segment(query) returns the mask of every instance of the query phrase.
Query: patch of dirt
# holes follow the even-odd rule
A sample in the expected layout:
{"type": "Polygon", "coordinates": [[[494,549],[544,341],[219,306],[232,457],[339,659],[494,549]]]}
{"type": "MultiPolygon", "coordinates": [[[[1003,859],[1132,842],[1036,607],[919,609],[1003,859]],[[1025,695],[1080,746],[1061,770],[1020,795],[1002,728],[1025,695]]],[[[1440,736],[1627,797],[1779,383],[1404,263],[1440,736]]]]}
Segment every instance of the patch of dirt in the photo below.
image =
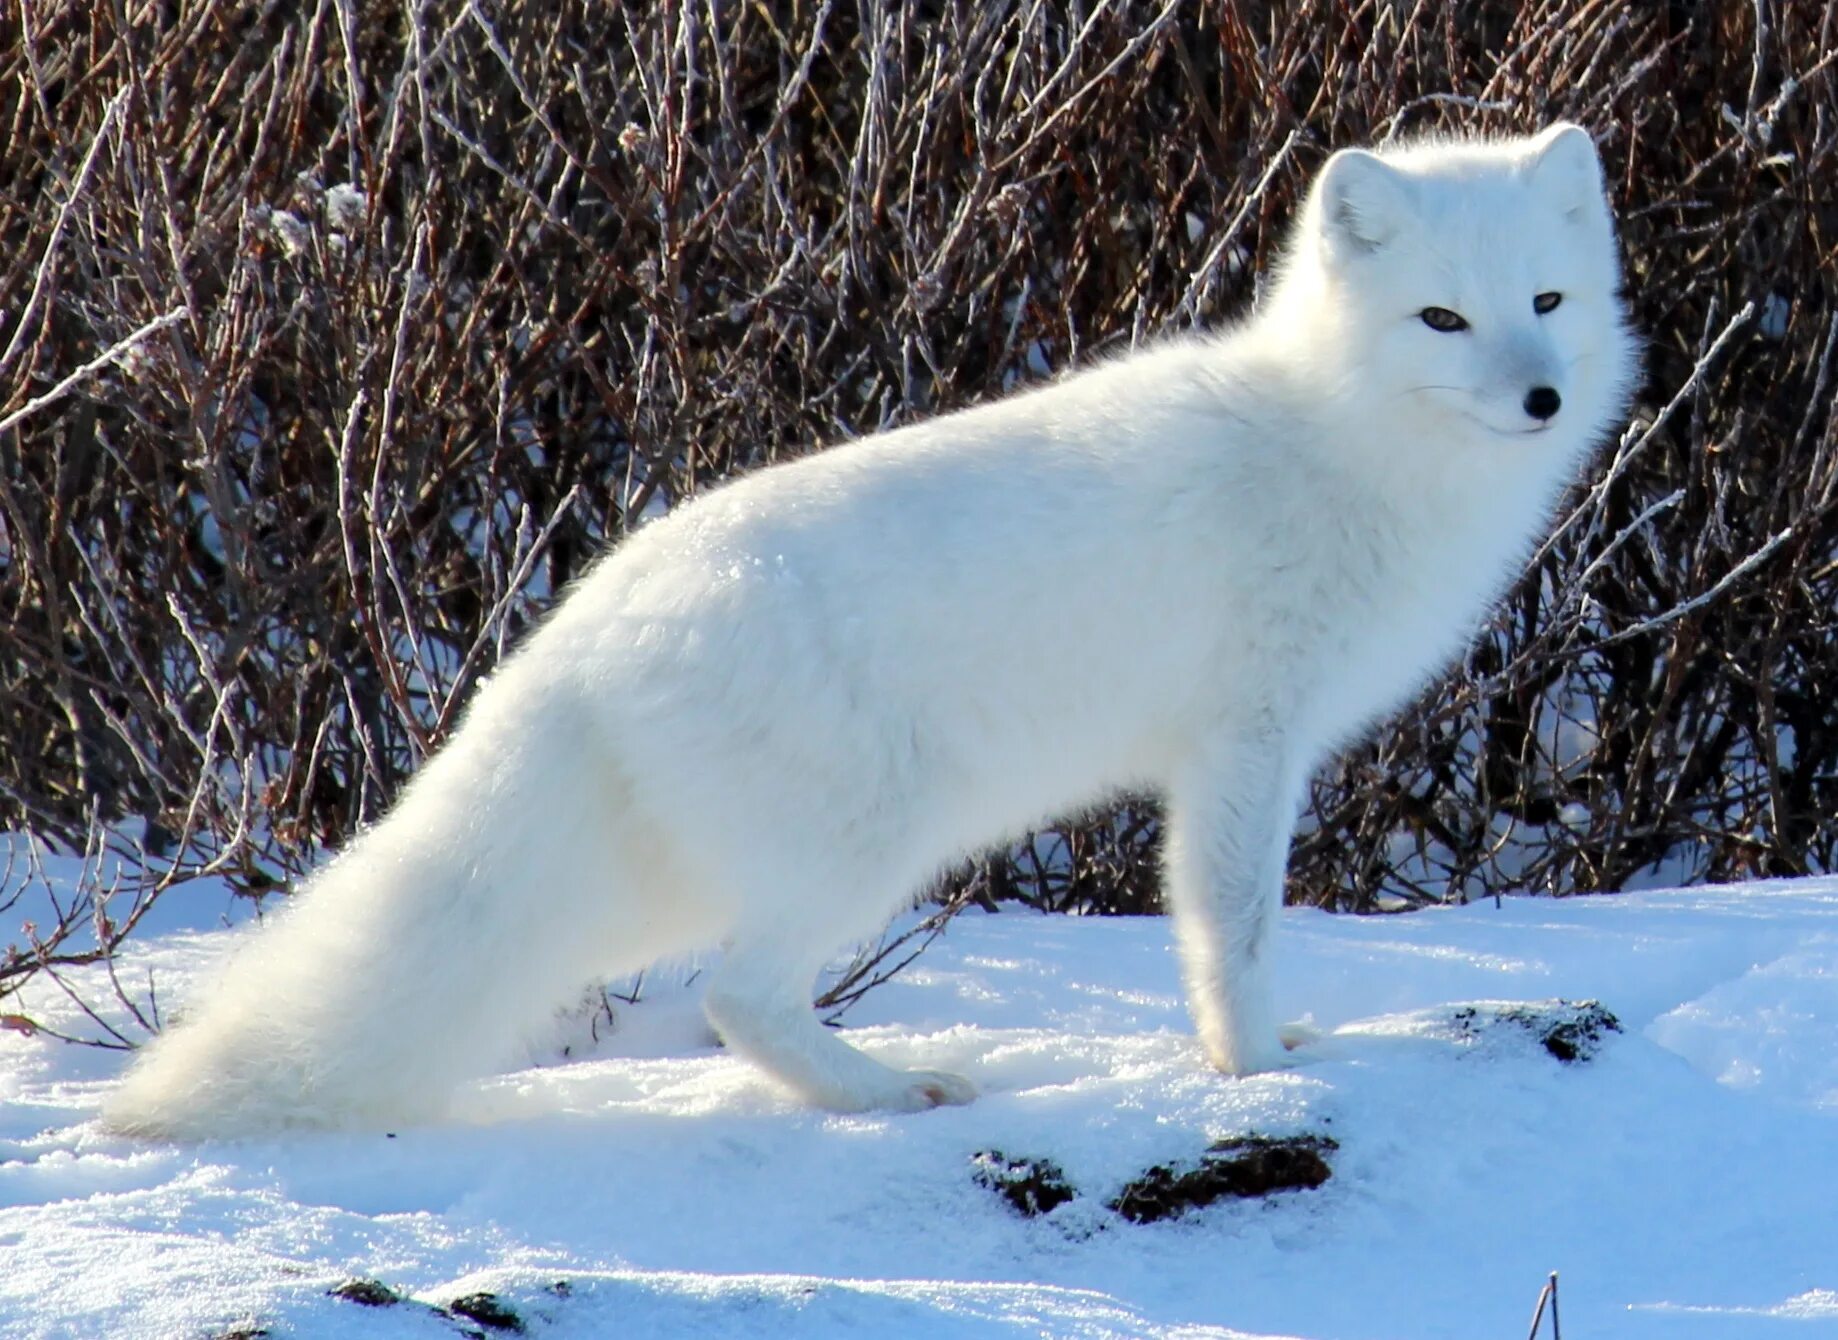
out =
{"type": "Polygon", "coordinates": [[[1317,1188],[1332,1176],[1325,1155],[1339,1147],[1330,1137],[1309,1135],[1275,1138],[1253,1135],[1220,1141],[1203,1153],[1197,1166],[1183,1169],[1160,1164],[1126,1185],[1110,1203],[1110,1209],[1135,1223],[1147,1223],[1172,1218],[1225,1197],[1261,1197],[1277,1191],[1317,1188]]]}
{"type": "Polygon", "coordinates": [[[1513,1026],[1533,1036],[1547,1053],[1564,1064],[1592,1060],[1608,1034],[1622,1032],[1618,1019],[1597,1000],[1572,1001],[1555,999],[1548,1001],[1499,1006],[1464,1006],[1453,1011],[1449,1019],[1463,1039],[1478,1039],[1501,1024],[1513,1026]]]}

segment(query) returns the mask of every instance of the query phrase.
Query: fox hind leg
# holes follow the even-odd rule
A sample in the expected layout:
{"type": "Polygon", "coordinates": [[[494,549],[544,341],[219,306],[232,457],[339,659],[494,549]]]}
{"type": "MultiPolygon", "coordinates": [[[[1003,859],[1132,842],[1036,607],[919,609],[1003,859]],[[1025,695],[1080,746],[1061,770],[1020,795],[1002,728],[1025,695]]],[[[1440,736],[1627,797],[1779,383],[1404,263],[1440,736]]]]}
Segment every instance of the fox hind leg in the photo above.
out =
{"type": "Polygon", "coordinates": [[[966,1078],[944,1072],[899,1070],[880,1063],[839,1038],[819,1021],[811,1007],[809,989],[824,961],[783,929],[742,929],[732,936],[712,977],[704,1005],[708,1018],[727,1045],[811,1104],[837,1112],[880,1110],[907,1112],[971,1102],[977,1091],[966,1078]]]}

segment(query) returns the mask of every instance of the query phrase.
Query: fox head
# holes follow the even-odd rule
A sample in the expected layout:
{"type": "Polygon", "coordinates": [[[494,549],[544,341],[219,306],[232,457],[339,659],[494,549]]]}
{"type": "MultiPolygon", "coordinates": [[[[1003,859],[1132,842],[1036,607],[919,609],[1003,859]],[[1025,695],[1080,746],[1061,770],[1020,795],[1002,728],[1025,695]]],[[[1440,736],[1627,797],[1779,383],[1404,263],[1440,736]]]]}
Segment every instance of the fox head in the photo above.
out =
{"type": "Polygon", "coordinates": [[[1560,123],[1533,137],[1493,141],[1427,141],[1396,149],[1340,151],[1330,158],[1309,192],[1275,306],[1315,333],[1314,356],[1340,363],[1346,384],[1358,387],[1364,412],[1420,423],[1427,434],[1452,443],[1592,444],[1623,409],[1635,359],[1620,303],[1617,247],[1598,154],[1586,131],[1560,123]]]}

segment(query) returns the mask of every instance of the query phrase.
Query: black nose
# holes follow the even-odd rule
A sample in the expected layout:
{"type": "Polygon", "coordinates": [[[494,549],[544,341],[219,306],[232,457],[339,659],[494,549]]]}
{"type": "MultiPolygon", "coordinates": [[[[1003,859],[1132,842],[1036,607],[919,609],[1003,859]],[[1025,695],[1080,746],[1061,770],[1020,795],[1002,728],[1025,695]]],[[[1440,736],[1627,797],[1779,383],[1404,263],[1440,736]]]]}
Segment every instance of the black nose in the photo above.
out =
{"type": "Polygon", "coordinates": [[[1543,421],[1547,421],[1556,415],[1561,406],[1561,398],[1557,390],[1549,386],[1536,386],[1527,393],[1523,403],[1524,410],[1530,416],[1543,421]]]}

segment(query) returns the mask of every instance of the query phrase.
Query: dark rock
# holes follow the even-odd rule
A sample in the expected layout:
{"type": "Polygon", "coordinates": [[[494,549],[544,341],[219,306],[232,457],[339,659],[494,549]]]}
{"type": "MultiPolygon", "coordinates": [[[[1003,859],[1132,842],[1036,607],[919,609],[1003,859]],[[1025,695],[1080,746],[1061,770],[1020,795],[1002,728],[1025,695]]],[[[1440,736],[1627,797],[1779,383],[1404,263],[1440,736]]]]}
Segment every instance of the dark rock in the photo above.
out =
{"type": "Polygon", "coordinates": [[[1077,1193],[1057,1165],[1047,1160],[1012,1159],[997,1151],[982,1151],[972,1156],[973,1178],[978,1184],[1002,1196],[1020,1214],[1031,1218],[1046,1213],[1074,1198],[1077,1193]]]}
{"type": "Polygon", "coordinates": [[[328,1291],[329,1295],[371,1307],[392,1306],[402,1301],[400,1295],[379,1281],[366,1278],[353,1278],[328,1291]]]}
{"type": "Polygon", "coordinates": [[[525,1327],[517,1313],[500,1301],[496,1295],[488,1292],[482,1292],[456,1298],[447,1305],[448,1311],[493,1329],[522,1333],[525,1327]]]}

